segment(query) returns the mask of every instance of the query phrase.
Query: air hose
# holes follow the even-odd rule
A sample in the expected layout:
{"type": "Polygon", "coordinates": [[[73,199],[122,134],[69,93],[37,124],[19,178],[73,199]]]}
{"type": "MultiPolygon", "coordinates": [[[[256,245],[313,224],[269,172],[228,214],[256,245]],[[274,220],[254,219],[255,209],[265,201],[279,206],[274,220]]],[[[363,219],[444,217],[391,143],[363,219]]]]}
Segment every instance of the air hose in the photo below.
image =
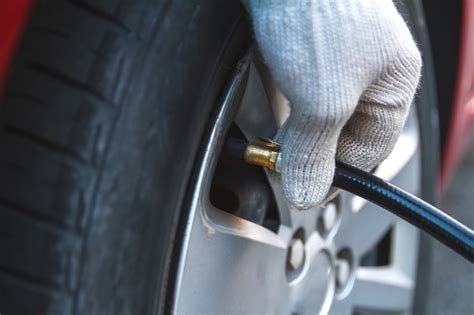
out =
{"type": "Polygon", "coordinates": [[[333,186],[350,192],[378,205],[383,208],[391,212],[429,234],[466,258],[472,263],[474,260],[474,242],[473,231],[468,228],[439,209],[411,194],[376,176],[341,162],[336,162],[336,166],[335,175],[333,181],[333,186]]]}
{"type": "MultiPolygon", "coordinates": [[[[361,197],[391,212],[437,239],[470,261],[474,263],[474,232],[442,211],[417,197],[374,175],[341,162],[336,162],[336,168],[332,186],[345,190],[361,197]]],[[[280,145],[270,140],[264,139],[258,139],[247,142],[239,139],[231,138],[225,143],[224,152],[233,157],[241,159],[251,164],[263,166],[279,172],[279,155],[280,145]]]]}

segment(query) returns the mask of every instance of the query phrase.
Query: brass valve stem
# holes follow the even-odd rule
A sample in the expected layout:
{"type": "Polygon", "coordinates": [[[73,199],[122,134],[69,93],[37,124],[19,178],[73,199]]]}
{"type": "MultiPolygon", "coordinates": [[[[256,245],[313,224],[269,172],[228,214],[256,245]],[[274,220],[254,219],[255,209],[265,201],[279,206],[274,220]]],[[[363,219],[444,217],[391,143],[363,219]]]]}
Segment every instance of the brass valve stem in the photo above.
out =
{"type": "Polygon", "coordinates": [[[262,166],[268,168],[272,170],[279,171],[279,153],[281,145],[271,140],[262,138],[257,138],[259,139],[251,140],[247,145],[244,154],[244,161],[250,164],[262,166]]]}

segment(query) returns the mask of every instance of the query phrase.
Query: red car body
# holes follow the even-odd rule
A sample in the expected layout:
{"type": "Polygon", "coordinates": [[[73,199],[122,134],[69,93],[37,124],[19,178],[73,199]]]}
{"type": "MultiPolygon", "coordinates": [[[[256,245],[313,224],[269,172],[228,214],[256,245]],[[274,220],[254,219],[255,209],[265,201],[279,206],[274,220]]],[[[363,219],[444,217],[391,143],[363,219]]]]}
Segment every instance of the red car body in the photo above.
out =
{"type": "Polygon", "coordinates": [[[9,64],[12,58],[16,44],[20,37],[23,26],[26,21],[31,5],[31,0],[16,0],[14,1],[8,0],[6,1],[0,1],[0,93],[2,93],[4,87],[9,64]]]}
{"type": "MultiPolygon", "coordinates": [[[[474,0],[464,0],[463,5],[461,25],[460,42],[456,79],[449,127],[447,137],[448,141],[442,150],[438,185],[440,192],[446,187],[467,145],[472,134],[474,118],[474,0]]],[[[27,20],[33,0],[0,1],[0,96],[5,85],[9,66],[14,55],[16,45],[20,39],[23,26],[27,20]]]]}
{"type": "Polygon", "coordinates": [[[474,120],[474,0],[464,0],[463,5],[463,14],[461,23],[460,46],[459,52],[457,74],[452,107],[452,115],[449,124],[447,143],[442,153],[442,160],[438,184],[441,192],[449,181],[462,154],[465,149],[473,130],[472,128],[474,120]]]}

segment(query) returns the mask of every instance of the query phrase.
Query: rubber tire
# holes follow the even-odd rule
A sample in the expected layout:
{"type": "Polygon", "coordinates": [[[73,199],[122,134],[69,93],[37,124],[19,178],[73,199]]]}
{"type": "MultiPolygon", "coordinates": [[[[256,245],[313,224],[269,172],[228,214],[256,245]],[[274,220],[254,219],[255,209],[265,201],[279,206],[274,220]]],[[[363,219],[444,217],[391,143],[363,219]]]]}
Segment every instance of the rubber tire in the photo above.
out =
{"type": "Polygon", "coordinates": [[[0,314],[62,314],[146,314],[169,313],[166,302],[170,300],[167,279],[176,231],[196,155],[210,112],[240,55],[249,44],[248,22],[239,0],[225,1],[57,0],[37,2],[28,24],[9,76],[0,112],[0,314]]]}
{"type": "MultiPolygon", "coordinates": [[[[415,38],[422,53],[423,61],[422,73],[420,83],[415,98],[419,123],[421,154],[421,187],[420,196],[425,200],[432,204],[437,205],[439,201],[437,192],[438,172],[440,164],[440,140],[438,114],[438,101],[436,93],[435,74],[432,56],[429,34],[426,24],[424,10],[421,0],[397,0],[396,3],[400,11],[406,20],[415,38]]],[[[420,239],[417,274],[417,279],[413,304],[413,314],[427,314],[426,306],[428,302],[432,275],[431,258],[435,242],[433,238],[424,232],[420,232],[420,239]]]]}

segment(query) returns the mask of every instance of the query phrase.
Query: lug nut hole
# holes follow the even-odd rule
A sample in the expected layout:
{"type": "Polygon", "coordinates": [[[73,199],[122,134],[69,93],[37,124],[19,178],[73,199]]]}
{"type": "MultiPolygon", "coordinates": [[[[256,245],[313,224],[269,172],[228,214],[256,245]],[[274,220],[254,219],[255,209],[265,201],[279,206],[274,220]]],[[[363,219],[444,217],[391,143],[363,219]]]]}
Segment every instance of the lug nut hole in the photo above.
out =
{"type": "Polygon", "coordinates": [[[304,268],[306,260],[305,239],[305,235],[304,230],[300,228],[295,233],[289,243],[288,247],[286,263],[286,273],[288,282],[292,283],[296,281],[300,276],[304,268]]]}
{"type": "Polygon", "coordinates": [[[339,250],[336,256],[335,263],[335,273],[336,289],[336,293],[341,299],[348,295],[351,289],[354,282],[355,276],[355,271],[354,273],[355,266],[353,256],[351,250],[348,248],[344,248],[339,250]]]}
{"type": "Polygon", "coordinates": [[[316,224],[316,229],[321,236],[325,238],[336,230],[339,224],[340,218],[340,212],[337,199],[336,199],[326,204],[320,211],[316,224]]]}

